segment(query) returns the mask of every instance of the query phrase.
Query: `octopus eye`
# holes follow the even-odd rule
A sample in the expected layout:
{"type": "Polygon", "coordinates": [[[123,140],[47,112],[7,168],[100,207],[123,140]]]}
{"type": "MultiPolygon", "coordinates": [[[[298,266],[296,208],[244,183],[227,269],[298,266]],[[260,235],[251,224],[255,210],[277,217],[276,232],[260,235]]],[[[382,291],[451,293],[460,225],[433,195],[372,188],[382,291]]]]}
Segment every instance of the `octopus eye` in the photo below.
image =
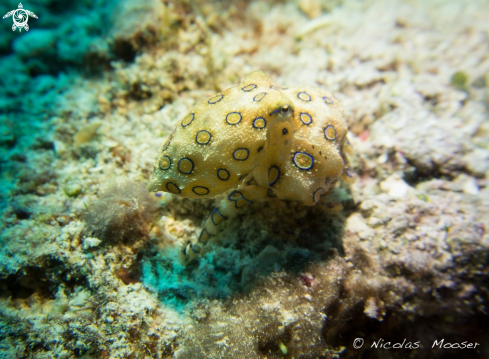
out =
{"type": "Polygon", "coordinates": [[[288,105],[284,105],[281,109],[281,113],[284,114],[288,114],[290,110],[290,107],[288,105]]]}

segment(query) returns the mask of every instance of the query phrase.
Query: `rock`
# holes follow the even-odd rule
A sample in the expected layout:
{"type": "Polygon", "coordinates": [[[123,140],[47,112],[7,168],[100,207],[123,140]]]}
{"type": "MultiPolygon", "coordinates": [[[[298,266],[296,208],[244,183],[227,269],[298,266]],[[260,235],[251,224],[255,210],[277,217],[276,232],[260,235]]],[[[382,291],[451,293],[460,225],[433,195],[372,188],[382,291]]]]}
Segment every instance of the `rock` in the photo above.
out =
{"type": "Polygon", "coordinates": [[[466,166],[469,171],[478,177],[484,177],[486,172],[489,170],[489,150],[481,148],[477,148],[463,157],[466,162],[466,166]]]}
{"type": "Polygon", "coordinates": [[[401,198],[406,197],[413,188],[408,185],[398,174],[394,174],[379,184],[382,191],[387,192],[391,196],[397,198],[401,198]]]}
{"type": "Polygon", "coordinates": [[[80,183],[75,183],[71,182],[67,184],[66,184],[64,188],[64,190],[67,196],[72,197],[77,197],[81,192],[83,187],[82,186],[80,183]]]}

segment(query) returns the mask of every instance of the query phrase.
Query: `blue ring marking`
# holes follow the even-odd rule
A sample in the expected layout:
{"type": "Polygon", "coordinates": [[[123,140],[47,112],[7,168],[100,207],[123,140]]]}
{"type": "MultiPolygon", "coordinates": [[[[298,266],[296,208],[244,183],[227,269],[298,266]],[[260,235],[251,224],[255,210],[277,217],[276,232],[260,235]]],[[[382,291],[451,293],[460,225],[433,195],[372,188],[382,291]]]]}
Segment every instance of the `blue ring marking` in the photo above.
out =
{"type": "Polygon", "coordinates": [[[325,103],[329,105],[334,103],[334,100],[332,98],[325,96],[324,95],[323,99],[325,102],[325,103]]]}
{"type": "Polygon", "coordinates": [[[211,216],[211,220],[214,225],[217,226],[218,224],[217,225],[214,219],[214,216],[216,213],[224,219],[222,220],[226,220],[229,218],[220,213],[219,209],[217,208],[216,208],[212,211],[211,216]]]}
{"type": "Polygon", "coordinates": [[[261,152],[263,150],[263,146],[262,146],[258,148],[257,152],[261,152]]]}
{"type": "Polygon", "coordinates": [[[279,179],[281,174],[279,168],[277,166],[273,166],[269,168],[268,177],[269,181],[270,181],[270,173],[272,169],[275,169],[277,172],[276,178],[271,182],[269,182],[269,186],[271,186],[275,184],[278,180],[279,179]]]}
{"type": "Polygon", "coordinates": [[[321,196],[321,194],[325,192],[324,188],[319,188],[317,189],[316,189],[313,195],[313,199],[314,203],[317,203],[319,200],[321,196]],[[316,198],[317,195],[320,190],[322,192],[320,193],[319,194],[319,195],[317,199],[316,198]]]}
{"type": "Polygon", "coordinates": [[[201,231],[201,235],[200,233],[198,241],[203,244],[205,245],[207,242],[206,240],[205,243],[202,239],[202,238],[204,234],[204,231],[207,236],[207,239],[211,237],[211,236],[205,228],[201,231]]]}
{"type": "Polygon", "coordinates": [[[245,86],[242,88],[242,92],[243,91],[247,92],[252,90],[256,88],[258,86],[255,84],[250,84],[245,86]],[[254,86],[250,88],[247,88],[251,86],[254,86]]]}
{"type": "Polygon", "coordinates": [[[192,188],[192,190],[195,194],[200,196],[204,196],[208,194],[209,194],[210,190],[208,188],[201,186],[196,186],[192,188]],[[207,191],[206,193],[198,193],[197,194],[196,189],[203,189],[207,191]]]}
{"type": "Polygon", "coordinates": [[[159,162],[159,168],[162,170],[168,170],[171,166],[171,162],[172,164],[170,157],[168,156],[163,156],[163,158],[167,158],[169,162],[169,163],[168,167],[165,168],[161,167],[161,159],[159,162]]]}
{"type": "Polygon", "coordinates": [[[252,185],[257,185],[257,183],[255,179],[253,178],[251,178],[247,183],[247,185],[251,186],[252,185]]]}
{"type": "Polygon", "coordinates": [[[244,179],[245,179],[248,174],[247,172],[246,174],[244,174],[239,177],[239,181],[243,180],[244,179]]]}
{"type": "Polygon", "coordinates": [[[252,126],[255,128],[260,129],[262,129],[266,127],[266,120],[262,117],[258,117],[254,119],[253,122],[252,126]],[[256,123],[257,120],[263,120],[264,124],[262,127],[257,126],[256,123]]]}
{"type": "Polygon", "coordinates": [[[297,96],[297,97],[303,101],[307,102],[311,101],[311,97],[308,93],[304,92],[299,92],[297,96]],[[303,98],[300,96],[303,95],[308,96],[304,98],[303,98]]]}
{"type": "Polygon", "coordinates": [[[267,93],[265,92],[261,92],[263,93],[260,93],[255,96],[254,95],[253,101],[258,102],[262,100],[266,95],[267,93]]]}
{"type": "Polygon", "coordinates": [[[195,140],[198,144],[205,145],[209,143],[212,137],[212,136],[209,131],[204,130],[200,130],[202,131],[198,131],[196,135],[195,140]],[[207,142],[199,142],[198,139],[199,133],[201,133],[204,132],[208,134],[209,136],[209,140],[208,138],[207,142]]]}
{"type": "Polygon", "coordinates": [[[274,114],[280,110],[278,109],[275,110],[270,113],[270,116],[274,114]]]}
{"type": "Polygon", "coordinates": [[[193,171],[194,165],[192,161],[188,158],[181,158],[179,162],[177,168],[178,166],[178,170],[182,173],[185,174],[189,174],[193,171]],[[185,172],[180,169],[181,162],[184,160],[188,160],[191,164],[191,165],[192,166],[190,170],[191,171],[185,172]]]}
{"type": "Polygon", "coordinates": [[[218,95],[217,95],[208,100],[209,105],[210,104],[214,104],[222,100],[223,96],[222,94],[218,95]],[[219,99],[213,100],[211,100],[217,97],[220,96],[219,99]]]}
{"type": "Polygon", "coordinates": [[[248,159],[249,155],[249,150],[245,148],[240,148],[236,149],[233,153],[233,158],[238,161],[244,161],[248,159]],[[246,158],[242,159],[239,159],[235,157],[236,152],[240,150],[244,150],[248,153],[247,154],[246,158]]]}
{"type": "Polygon", "coordinates": [[[182,253],[183,251],[183,253],[188,260],[188,257],[187,248],[190,243],[191,246],[191,241],[189,240],[184,247],[182,253]]]}
{"type": "Polygon", "coordinates": [[[200,246],[196,244],[194,246],[192,243],[191,248],[191,249],[194,253],[198,253],[196,254],[200,253],[201,249],[201,247],[200,246]]]}
{"type": "Polygon", "coordinates": [[[314,163],[314,157],[310,155],[307,153],[298,151],[298,152],[295,153],[293,157],[293,162],[295,166],[302,170],[309,170],[313,167],[314,163]],[[301,154],[308,156],[311,160],[311,164],[310,166],[306,168],[307,167],[301,167],[296,161],[296,156],[300,155],[301,154]]]}
{"type": "Polygon", "coordinates": [[[303,124],[306,125],[310,125],[312,123],[313,119],[312,119],[311,115],[307,114],[309,113],[302,112],[301,114],[300,112],[300,118],[303,124]],[[304,120],[303,116],[308,119],[308,121],[304,120]]]}
{"type": "Polygon", "coordinates": [[[336,182],[335,177],[327,177],[325,180],[325,184],[328,186],[333,186],[336,182]]]}
{"type": "Polygon", "coordinates": [[[164,153],[168,148],[169,147],[174,135],[175,130],[168,138],[164,145],[162,149],[162,153],[164,153]]]}
{"type": "Polygon", "coordinates": [[[175,183],[171,182],[167,182],[166,185],[167,190],[172,193],[180,194],[181,192],[181,191],[177,185],[175,183]],[[171,185],[175,186],[178,191],[179,192],[175,192],[169,188],[169,185],[171,185]]]}
{"type": "Polygon", "coordinates": [[[335,141],[337,136],[336,130],[333,125],[328,125],[324,130],[324,135],[327,140],[331,141],[335,141]],[[330,127],[333,129],[334,133],[334,138],[329,138],[327,134],[327,132],[330,127]]]}
{"type": "Polygon", "coordinates": [[[236,125],[240,123],[242,119],[242,115],[238,112],[231,112],[227,114],[226,118],[226,122],[230,125],[236,125]],[[228,117],[233,114],[238,114],[239,116],[239,120],[237,122],[233,123],[231,123],[228,121],[228,117]]]}
{"type": "Polygon", "coordinates": [[[227,181],[230,177],[230,173],[225,169],[218,169],[217,172],[217,176],[220,180],[225,181],[227,181]],[[226,172],[225,173],[223,176],[222,172],[226,172]]]}
{"type": "Polygon", "coordinates": [[[228,199],[231,201],[233,201],[241,199],[242,195],[242,193],[238,191],[234,190],[236,191],[231,192],[228,196],[228,199]],[[231,197],[235,197],[236,198],[231,198],[231,197]],[[237,195],[238,197],[235,196],[237,195]]]}
{"type": "Polygon", "coordinates": [[[185,119],[189,116],[187,116],[182,122],[182,124],[181,122],[182,127],[186,127],[191,124],[194,119],[195,115],[194,113],[189,114],[191,115],[191,117],[190,121],[186,124],[184,124],[185,119]]]}
{"type": "Polygon", "coordinates": [[[238,201],[240,200],[244,200],[251,204],[253,203],[252,201],[245,198],[241,192],[237,191],[233,191],[230,195],[229,193],[228,200],[234,202],[235,202],[235,208],[239,208],[238,209],[243,207],[245,206],[238,206],[238,201]],[[239,195],[239,197],[237,197],[234,195],[239,195]],[[230,198],[233,197],[234,196],[234,198],[230,198]]]}

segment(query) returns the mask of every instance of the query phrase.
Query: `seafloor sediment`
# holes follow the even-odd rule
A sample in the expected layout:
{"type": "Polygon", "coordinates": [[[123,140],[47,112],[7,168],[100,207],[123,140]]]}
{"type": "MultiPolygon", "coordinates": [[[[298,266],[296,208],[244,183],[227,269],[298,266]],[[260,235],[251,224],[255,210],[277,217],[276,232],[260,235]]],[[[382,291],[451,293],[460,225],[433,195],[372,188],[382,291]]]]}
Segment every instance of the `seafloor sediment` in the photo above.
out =
{"type": "Polygon", "coordinates": [[[489,139],[489,4],[484,1],[307,0],[262,2],[148,1],[141,3],[128,1],[60,6],[47,1],[24,5],[40,17],[26,34],[13,33],[5,20],[0,46],[1,189],[0,280],[0,358],[392,358],[488,357],[489,139]],[[290,223],[295,204],[275,201],[254,204],[230,221],[201,257],[185,267],[179,254],[182,244],[196,237],[214,202],[148,193],[146,189],[158,151],[184,114],[195,104],[233,85],[253,70],[265,71],[277,85],[314,85],[332,92],[345,108],[352,153],[348,156],[356,177],[352,184],[340,183],[330,197],[330,204],[310,207],[300,223],[290,223]],[[476,349],[432,349],[433,341],[443,339],[447,343],[480,343],[476,349]],[[403,344],[401,349],[371,349],[379,341],[403,344]],[[277,227],[308,236],[284,238],[275,234],[277,227]],[[365,339],[362,349],[353,348],[355,338],[365,339]]]}

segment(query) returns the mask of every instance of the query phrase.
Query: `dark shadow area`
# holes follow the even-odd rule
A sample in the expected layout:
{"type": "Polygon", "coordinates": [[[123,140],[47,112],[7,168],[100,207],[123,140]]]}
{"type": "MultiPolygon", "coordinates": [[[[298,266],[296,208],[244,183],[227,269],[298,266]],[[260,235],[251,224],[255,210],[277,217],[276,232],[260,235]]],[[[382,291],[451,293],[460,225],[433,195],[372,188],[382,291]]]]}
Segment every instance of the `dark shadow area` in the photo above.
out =
{"type": "Polygon", "coordinates": [[[26,299],[36,293],[41,297],[47,299],[54,299],[59,286],[62,282],[68,291],[73,292],[77,286],[84,286],[89,285],[86,277],[68,271],[64,263],[55,259],[47,259],[44,263],[42,267],[29,266],[14,274],[9,275],[4,278],[0,279],[0,296],[4,298],[19,299],[26,299]]]}
{"type": "MultiPolygon", "coordinates": [[[[466,296],[464,300],[452,290],[443,287],[426,291],[420,291],[405,298],[401,309],[397,304],[387,308],[385,316],[380,320],[371,318],[365,314],[365,300],[354,302],[348,288],[342,287],[338,299],[324,311],[327,318],[323,327],[323,335],[326,342],[334,347],[343,347],[347,348],[340,358],[360,358],[364,359],[383,358],[424,358],[428,359],[449,358],[487,358],[489,354],[489,317],[484,304],[489,301],[489,284],[487,278],[480,273],[468,273],[462,276],[464,284],[479,289],[478,291],[466,296]],[[359,348],[354,348],[353,345],[358,338],[363,345],[359,348]],[[471,304],[474,298],[481,304],[475,307],[471,304]]],[[[429,274],[423,276],[404,273],[403,275],[419,288],[426,287],[436,288],[429,284],[431,280],[429,274]]],[[[482,267],[487,261],[489,253],[479,252],[465,259],[473,264],[480,263],[482,267]]],[[[464,268],[463,264],[459,262],[459,267],[464,268]]]]}
{"type": "Polygon", "coordinates": [[[359,303],[347,318],[338,319],[335,312],[338,308],[334,306],[327,310],[328,320],[324,327],[324,335],[327,342],[335,347],[345,346],[347,349],[340,358],[360,358],[364,359],[383,358],[424,358],[428,359],[447,358],[487,358],[489,351],[489,337],[488,316],[482,312],[464,316],[454,313],[421,317],[408,315],[400,312],[388,312],[382,322],[365,316],[363,305],[359,303]],[[362,348],[354,349],[353,344],[357,338],[363,339],[362,348]],[[465,349],[449,348],[456,343],[467,346],[465,349]]]}
{"type": "Polygon", "coordinates": [[[120,59],[126,62],[133,62],[135,58],[137,53],[136,50],[130,42],[126,39],[120,38],[116,38],[114,42],[112,50],[116,58],[120,59]]]}
{"type": "Polygon", "coordinates": [[[425,169],[415,166],[417,165],[408,159],[407,162],[410,167],[411,165],[411,170],[405,172],[404,180],[410,185],[414,187],[420,183],[435,179],[442,179],[448,181],[453,180],[453,177],[448,174],[442,173],[439,166],[432,165],[434,167],[429,169],[425,169]]]}
{"type": "MultiPolygon", "coordinates": [[[[352,210],[349,199],[343,203],[344,211],[330,211],[331,204],[318,204],[312,207],[300,207],[296,203],[274,200],[269,202],[257,203],[247,208],[233,220],[226,223],[221,232],[206,245],[204,254],[185,266],[178,259],[181,249],[162,250],[158,247],[150,246],[142,253],[142,283],[156,292],[161,301],[177,308],[185,307],[199,299],[226,299],[235,294],[248,293],[265,277],[269,277],[275,272],[285,272],[295,276],[303,276],[309,265],[329,260],[339,253],[343,253],[342,239],[347,212],[352,210]]],[[[201,209],[199,218],[193,219],[194,223],[200,224],[209,210],[201,209]]],[[[175,208],[179,206],[169,206],[175,208]]]]}

